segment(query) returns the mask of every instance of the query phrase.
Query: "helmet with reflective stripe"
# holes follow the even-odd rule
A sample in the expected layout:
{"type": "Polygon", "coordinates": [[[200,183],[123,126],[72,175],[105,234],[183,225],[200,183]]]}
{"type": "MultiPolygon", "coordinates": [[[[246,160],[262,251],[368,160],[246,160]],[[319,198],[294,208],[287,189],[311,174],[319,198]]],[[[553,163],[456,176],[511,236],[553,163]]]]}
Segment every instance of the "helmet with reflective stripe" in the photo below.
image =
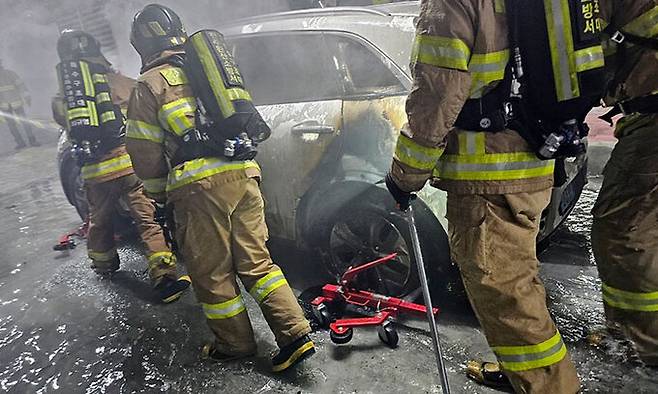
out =
{"type": "Polygon", "coordinates": [[[131,43],[140,55],[144,64],[145,62],[164,50],[176,48],[184,44],[187,39],[187,34],[178,15],[168,7],[156,4],[151,4],[144,7],[144,9],[136,14],[133,21],[131,32],[131,43]]]}
{"type": "Polygon", "coordinates": [[[72,30],[68,29],[63,31],[62,32],[57,43],[57,51],[61,61],[72,60],[79,60],[83,58],[93,58],[102,57],[101,49],[101,45],[91,34],[78,30],[72,30]]]}

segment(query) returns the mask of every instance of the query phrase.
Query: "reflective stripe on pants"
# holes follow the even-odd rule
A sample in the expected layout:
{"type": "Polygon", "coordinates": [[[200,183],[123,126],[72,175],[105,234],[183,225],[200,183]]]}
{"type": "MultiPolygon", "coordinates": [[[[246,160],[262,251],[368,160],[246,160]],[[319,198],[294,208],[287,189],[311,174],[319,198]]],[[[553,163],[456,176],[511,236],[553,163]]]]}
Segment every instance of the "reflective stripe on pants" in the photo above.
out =
{"type": "Polygon", "coordinates": [[[234,180],[235,174],[220,173],[206,179],[203,184],[190,184],[170,192],[168,200],[174,207],[178,243],[193,283],[194,290],[206,313],[207,323],[214,333],[216,346],[220,352],[231,355],[240,355],[254,353],[256,346],[248,313],[242,313],[242,298],[238,280],[239,278],[247,289],[251,289],[280,347],[289,344],[301,336],[309,332],[310,328],[294,295],[287,283],[280,268],[273,263],[266,245],[268,235],[264,217],[264,204],[257,181],[249,178],[234,180]]]}
{"type": "Polygon", "coordinates": [[[212,320],[219,319],[227,319],[235,316],[245,311],[246,309],[242,295],[238,295],[238,296],[230,300],[223,302],[214,304],[210,304],[202,303],[203,310],[207,318],[212,320]]]}
{"type": "Polygon", "coordinates": [[[539,276],[539,263],[536,256],[536,240],[541,214],[549,202],[551,192],[550,188],[538,192],[497,195],[463,195],[448,193],[447,208],[451,254],[454,261],[458,264],[466,291],[488,342],[497,356],[506,375],[510,380],[516,392],[539,393],[576,393],[579,388],[578,377],[546,305],[546,293],[539,276]]]}
{"type": "Polygon", "coordinates": [[[556,332],[554,336],[547,340],[538,344],[521,346],[497,346],[492,348],[504,370],[511,371],[524,371],[547,366],[555,364],[563,359],[567,353],[566,347],[562,340],[560,333],[556,332]]]}

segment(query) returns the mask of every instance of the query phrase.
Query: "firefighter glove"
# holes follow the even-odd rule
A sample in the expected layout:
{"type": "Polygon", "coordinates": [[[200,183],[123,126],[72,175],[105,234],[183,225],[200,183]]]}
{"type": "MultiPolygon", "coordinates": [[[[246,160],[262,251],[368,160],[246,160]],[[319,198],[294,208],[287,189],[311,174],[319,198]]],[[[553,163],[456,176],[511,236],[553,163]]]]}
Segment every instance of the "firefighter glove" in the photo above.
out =
{"type": "Polygon", "coordinates": [[[386,176],[385,181],[386,187],[397,203],[397,207],[404,213],[409,207],[411,203],[416,197],[416,193],[407,192],[403,191],[395,182],[392,177],[389,172],[386,176]]]}

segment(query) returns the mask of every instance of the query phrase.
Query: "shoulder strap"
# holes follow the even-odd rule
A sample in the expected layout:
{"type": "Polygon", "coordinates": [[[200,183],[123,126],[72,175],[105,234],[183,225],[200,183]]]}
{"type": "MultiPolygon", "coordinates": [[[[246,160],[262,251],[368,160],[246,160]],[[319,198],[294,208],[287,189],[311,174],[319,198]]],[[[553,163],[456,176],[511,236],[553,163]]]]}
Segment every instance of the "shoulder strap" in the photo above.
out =
{"type": "Polygon", "coordinates": [[[609,25],[603,31],[610,36],[610,39],[620,45],[624,45],[624,46],[628,43],[636,45],[644,48],[650,50],[658,50],[658,38],[649,38],[636,35],[627,32],[621,29],[617,29],[614,25],[609,25]]]}

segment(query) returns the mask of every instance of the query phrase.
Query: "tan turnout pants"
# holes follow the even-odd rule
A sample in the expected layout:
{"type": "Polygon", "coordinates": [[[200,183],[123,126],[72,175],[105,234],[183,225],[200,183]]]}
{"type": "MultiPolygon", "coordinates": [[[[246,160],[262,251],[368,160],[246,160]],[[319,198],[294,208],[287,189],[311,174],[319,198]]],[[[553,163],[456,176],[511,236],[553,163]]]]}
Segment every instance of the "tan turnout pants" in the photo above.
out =
{"type": "Polygon", "coordinates": [[[633,341],[641,359],[649,365],[658,366],[658,115],[636,115],[624,118],[618,123],[616,133],[619,139],[604,170],[604,181],[593,210],[592,245],[602,284],[604,306],[607,320],[610,325],[621,329],[626,336],[633,341]]]}
{"type": "Polygon", "coordinates": [[[468,296],[486,337],[505,373],[518,393],[572,394],[579,390],[579,379],[559,333],[547,309],[545,288],[538,276],[538,261],[536,257],[536,241],[541,213],[549,202],[550,189],[538,192],[501,195],[468,195],[448,194],[447,211],[452,259],[458,263],[468,296]]]}
{"type": "Polygon", "coordinates": [[[162,229],[154,220],[155,206],[143,193],[143,185],[136,175],[131,174],[116,179],[99,183],[85,185],[89,209],[88,255],[92,260],[93,267],[102,268],[108,268],[113,267],[118,269],[119,259],[115,245],[113,220],[117,214],[116,208],[119,201],[122,197],[129,207],[131,216],[135,221],[140,238],[146,250],[149,263],[149,274],[155,286],[162,277],[178,278],[175,259],[165,241],[162,229]]]}
{"type": "Polygon", "coordinates": [[[217,348],[222,353],[229,355],[247,355],[255,353],[256,345],[249,317],[237,282],[238,278],[258,303],[280,347],[290,344],[310,331],[310,326],[280,268],[272,262],[266,244],[268,233],[264,217],[264,203],[257,180],[252,178],[242,179],[228,172],[213,175],[169,193],[169,202],[173,203],[177,229],[177,238],[190,275],[197,298],[201,303],[209,325],[215,335],[217,348]]]}

